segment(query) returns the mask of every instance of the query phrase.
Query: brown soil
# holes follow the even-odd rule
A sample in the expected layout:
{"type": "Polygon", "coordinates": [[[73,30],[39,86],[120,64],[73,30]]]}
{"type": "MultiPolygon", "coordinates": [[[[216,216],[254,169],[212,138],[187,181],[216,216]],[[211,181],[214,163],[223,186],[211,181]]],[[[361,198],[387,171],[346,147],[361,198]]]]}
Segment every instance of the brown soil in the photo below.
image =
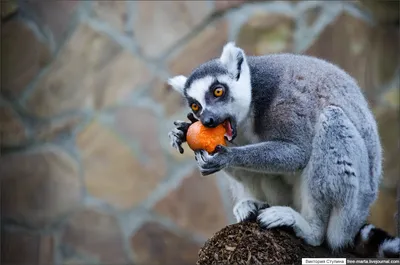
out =
{"type": "MultiPolygon", "coordinates": [[[[257,223],[245,222],[227,226],[215,234],[212,238],[207,241],[199,252],[199,258],[196,265],[237,264],[301,264],[301,258],[334,257],[328,250],[322,247],[314,247],[307,245],[301,240],[297,238],[285,229],[277,229],[265,230],[260,228],[257,223]]],[[[352,257],[348,254],[344,254],[340,257],[352,257]]]]}

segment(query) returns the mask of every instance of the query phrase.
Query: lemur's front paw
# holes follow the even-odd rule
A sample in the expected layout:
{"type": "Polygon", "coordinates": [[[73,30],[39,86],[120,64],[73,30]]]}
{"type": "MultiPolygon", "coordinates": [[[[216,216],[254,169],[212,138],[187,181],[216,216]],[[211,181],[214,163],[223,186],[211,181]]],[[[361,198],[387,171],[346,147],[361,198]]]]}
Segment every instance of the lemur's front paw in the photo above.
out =
{"type": "Polygon", "coordinates": [[[193,113],[188,113],[187,118],[192,122],[190,123],[178,120],[174,122],[174,125],[178,127],[174,128],[168,135],[170,140],[170,144],[173,148],[177,149],[182,155],[184,152],[184,150],[181,145],[186,141],[186,135],[189,127],[192,123],[197,122],[197,120],[194,116],[193,113]]]}
{"type": "Polygon", "coordinates": [[[190,124],[183,121],[178,121],[180,120],[174,122],[174,124],[178,127],[170,131],[168,135],[170,140],[170,145],[174,148],[178,150],[181,154],[185,151],[184,150],[181,145],[186,141],[186,135],[187,129],[190,125],[190,124]]]}
{"type": "Polygon", "coordinates": [[[268,204],[263,202],[251,199],[245,199],[236,203],[233,209],[233,213],[237,222],[252,221],[250,222],[256,221],[258,215],[260,210],[268,208],[269,206],[268,204]]]}
{"type": "Polygon", "coordinates": [[[212,174],[225,168],[228,166],[231,160],[231,153],[228,147],[222,146],[218,145],[220,146],[217,146],[214,153],[213,154],[209,154],[208,152],[204,150],[200,150],[195,152],[195,158],[197,162],[198,166],[199,169],[202,175],[205,176],[212,174]]]}
{"type": "Polygon", "coordinates": [[[295,223],[295,216],[294,211],[292,208],[283,206],[274,206],[261,210],[257,218],[257,220],[259,223],[261,227],[269,229],[279,227],[292,227],[295,223]]]}

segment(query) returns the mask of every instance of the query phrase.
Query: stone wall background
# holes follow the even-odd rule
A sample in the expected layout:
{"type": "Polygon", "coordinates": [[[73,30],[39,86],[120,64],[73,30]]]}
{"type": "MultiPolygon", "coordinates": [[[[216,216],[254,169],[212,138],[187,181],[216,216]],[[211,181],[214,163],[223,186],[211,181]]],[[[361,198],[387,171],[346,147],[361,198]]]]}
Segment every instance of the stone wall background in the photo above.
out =
{"type": "Polygon", "coordinates": [[[379,198],[372,210],[370,221],[395,235],[396,189],[399,173],[398,159],[399,155],[399,41],[398,2],[389,3],[389,8],[375,5],[369,0],[365,6],[356,1],[191,1],[46,1],[31,0],[22,2],[1,1],[1,79],[0,110],[1,156],[0,163],[1,187],[1,264],[194,264],[201,244],[216,231],[232,221],[230,201],[221,176],[200,178],[190,152],[180,155],[169,147],[167,133],[171,128],[173,120],[184,118],[187,110],[179,96],[166,85],[166,78],[178,74],[188,74],[199,63],[219,55],[225,42],[234,40],[250,54],[281,52],[303,53],[327,59],[341,66],[358,80],[369,100],[378,120],[385,153],[385,173],[379,198]]]}

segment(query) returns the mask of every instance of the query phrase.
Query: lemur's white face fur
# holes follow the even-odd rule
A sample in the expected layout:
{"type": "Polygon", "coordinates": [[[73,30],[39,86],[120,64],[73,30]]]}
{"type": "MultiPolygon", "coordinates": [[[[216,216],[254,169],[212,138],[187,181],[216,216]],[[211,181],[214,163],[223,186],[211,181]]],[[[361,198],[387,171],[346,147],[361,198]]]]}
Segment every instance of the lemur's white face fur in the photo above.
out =
{"type": "Polygon", "coordinates": [[[185,97],[194,115],[207,127],[215,127],[220,124],[223,124],[227,130],[226,138],[230,141],[236,136],[236,125],[244,120],[249,112],[251,101],[251,85],[250,70],[244,53],[242,49],[236,47],[234,43],[230,42],[225,45],[220,58],[211,60],[201,65],[193,71],[189,77],[182,76],[182,75],[171,78],[167,81],[173,88],[185,97]]]}

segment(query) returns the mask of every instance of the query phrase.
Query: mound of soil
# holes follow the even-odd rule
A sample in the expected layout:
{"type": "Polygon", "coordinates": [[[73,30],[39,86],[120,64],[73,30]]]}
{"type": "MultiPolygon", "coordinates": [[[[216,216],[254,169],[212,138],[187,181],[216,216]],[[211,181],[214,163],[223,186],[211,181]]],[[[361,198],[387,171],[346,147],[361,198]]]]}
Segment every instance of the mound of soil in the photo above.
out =
{"type": "MultiPolygon", "coordinates": [[[[294,236],[293,232],[288,229],[275,229],[267,230],[260,228],[257,223],[249,222],[243,222],[227,226],[218,232],[206,242],[199,252],[199,258],[196,264],[199,265],[234,264],[301,264],[301,258],[338,258],[338,255],[334,256],[329,250],[323,247],[313,247],[306,244],[300,239],[294,236]]],[[[344,253],[339,257],[354,257],[352,254],[344,253]]]]}

